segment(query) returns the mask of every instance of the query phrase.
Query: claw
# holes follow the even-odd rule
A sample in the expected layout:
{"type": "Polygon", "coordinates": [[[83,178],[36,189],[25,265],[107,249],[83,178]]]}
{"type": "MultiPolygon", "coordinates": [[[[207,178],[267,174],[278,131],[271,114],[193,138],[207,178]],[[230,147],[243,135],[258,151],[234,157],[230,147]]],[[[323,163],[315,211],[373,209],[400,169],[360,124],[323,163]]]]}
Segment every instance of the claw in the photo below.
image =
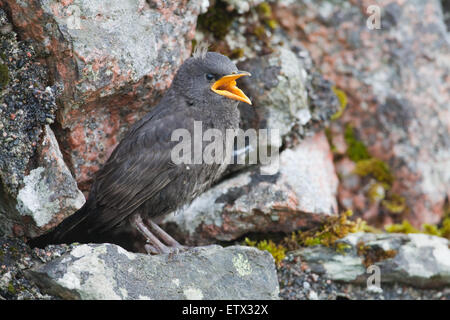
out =
{"type": "Polygon", "coordinates": [[[136,214],[132,217],[131,221],[137,230],[146,238],[147,242],[144,247],[148,254],[168,254],[172,257],[180,252],[188,249],[189,247],[180,244],[163,230],[155,223],[151,220],[147,218],[144,222],[140,214],[136,214]],[[162,239],[165,243],[165,244],[159,240],[162,239]]]}

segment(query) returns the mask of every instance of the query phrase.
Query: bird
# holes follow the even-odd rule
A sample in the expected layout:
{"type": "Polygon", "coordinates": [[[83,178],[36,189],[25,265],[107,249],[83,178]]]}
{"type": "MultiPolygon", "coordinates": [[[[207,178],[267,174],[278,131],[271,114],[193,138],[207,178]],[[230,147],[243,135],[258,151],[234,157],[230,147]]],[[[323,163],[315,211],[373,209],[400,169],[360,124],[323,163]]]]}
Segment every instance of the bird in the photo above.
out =
{"type": "MultiPolygon", "coordinates": [[[[168,234],[154,221],[187,205],[219,179],[229,164],[225,161],[221,163],[177,163],[173,161],[172,150],[179,141],[172,141],[172,132],[177,129],[185,129],[192,135],[196,123],[200,123],[204,132],[208,129],[220,130],[225,138],[225,130],[239,128],[240,115],[238,107],[239,102],[251,104],[251,100],[237,86],[236,80],[244,76],[251,76],[248,72],[240,71],[229,58],[219,53],[199,50],[184,62],[177,71],[170,86],[158,104],[154,107],[138,121],[132,125],[101,168],[96,173],[85,204],[77,211],[65,219],[52,230],[28,241],[30,247],[43,248],[49,244],[94,243],[114,243],[129,251],[150,254],[172,253],[187,249],[168,234]]],[[[225,151],[234,142],[223,140],[225,151]]],[[[202,144],[202,151],[206,147],[202,144]]]]}

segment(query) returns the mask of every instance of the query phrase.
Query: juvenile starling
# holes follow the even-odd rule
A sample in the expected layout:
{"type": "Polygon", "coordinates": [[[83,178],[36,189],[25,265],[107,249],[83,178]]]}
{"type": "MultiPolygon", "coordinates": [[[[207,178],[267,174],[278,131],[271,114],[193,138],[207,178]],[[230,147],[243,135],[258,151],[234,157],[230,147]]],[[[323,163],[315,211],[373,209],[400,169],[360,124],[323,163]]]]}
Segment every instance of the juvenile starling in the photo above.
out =
{"type": "MultiPolygon", "coordinates": [[[[139,121],[132,126],[96,175],[87,200],[83,207],[60,223],[55,229],[29,241],[30,247],[43,247],[49,244],[72,243],[114,243],[130,251],[156,254],[176,251],[185,248],[162,230],[153,220],[172,212],[189,203],[218,179],[226,168],[227,163],[175,164],[171,158],[171,149],[180,142],[171,140],[172,132],[176,129],[183,128],[193,135],[195,121],[201,121],[203,132],[211,128],[220,130],[225,138],[225,129],[237,129],[239,125],[238,102],[242,101],[251,104],[250,100],[236,85],[236,79],[250,74],[239,70],[226,56],[212,52],[204,52],[187,59],[179,69],[170,88],[158,104],[139,121]]],[[[233,142],[224,140],[225,145],[233,142]]]]}

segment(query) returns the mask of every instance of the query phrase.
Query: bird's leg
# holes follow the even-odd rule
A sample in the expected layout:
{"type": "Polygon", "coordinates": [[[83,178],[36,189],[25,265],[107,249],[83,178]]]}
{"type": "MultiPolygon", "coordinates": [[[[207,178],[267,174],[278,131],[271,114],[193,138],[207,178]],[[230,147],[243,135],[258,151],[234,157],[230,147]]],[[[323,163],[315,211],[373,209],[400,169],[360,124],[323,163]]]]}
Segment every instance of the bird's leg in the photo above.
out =
{"type": "Polygon", "coordinates": [[[149,244],[145,244],[144,247],[146,251],[148,254],[152,254],[156,255],[160,253],[155,247],[149,244]]]}
{"type": "Polygon", "coordinates": [[[134,214],[131,220],[134,225],[139,232],[146,238],[148,243],[144,246],[146,250],[149,254],[169,253],[172,251],[168,247],[161,242],[147,227],[144,223],[140,214],[134,214]]]}
{"type": "Polygon", "coordinates": [[[151,219],[147,218],[146,221],[149,226],[155,234],[169,246],[173,248],[176,248],[180,250],[187,250],[188,248],[187,246],[183,246],[172,237],[168,234],[154,222],[151,219]]]}

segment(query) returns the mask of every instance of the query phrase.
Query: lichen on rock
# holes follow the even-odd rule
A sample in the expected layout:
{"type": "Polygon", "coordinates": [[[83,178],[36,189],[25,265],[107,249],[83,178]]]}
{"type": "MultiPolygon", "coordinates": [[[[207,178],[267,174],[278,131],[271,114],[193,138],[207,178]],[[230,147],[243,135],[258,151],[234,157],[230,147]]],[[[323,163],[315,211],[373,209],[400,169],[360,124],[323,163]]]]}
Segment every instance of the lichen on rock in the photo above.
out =
{"type": "Polygon", "coordinates": [[[44,265],[26,271],[26,276],[37,283],[43,291],[62,298],[79,299],[236,299],[278,299],[278,285],[273,258],[267,253],[254,248],[235,246],[224,248],[217,245],[213,246],[193,248],[174,256],[166,255],[154,256],[134,253],[122,254],[120,247],[111,244],[87,245],[79,245],[64,255],[44,265]]]}

